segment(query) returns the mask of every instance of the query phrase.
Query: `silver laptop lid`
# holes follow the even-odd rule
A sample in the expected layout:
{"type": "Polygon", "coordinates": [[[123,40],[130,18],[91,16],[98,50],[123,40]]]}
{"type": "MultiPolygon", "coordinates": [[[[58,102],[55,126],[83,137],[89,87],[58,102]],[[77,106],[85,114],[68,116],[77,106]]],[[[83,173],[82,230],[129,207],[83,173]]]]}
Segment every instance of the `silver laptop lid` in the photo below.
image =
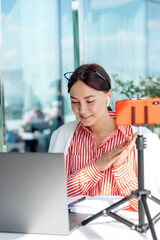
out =
{"type": "Polygon", "coordinates": [[[48,234],[60,234],[64,235],[69,233],[69,227],[66,189],[65,168],[64,155],[59,153],[0,153],[0,231],[7,232],[37,233],[48,234]]]}

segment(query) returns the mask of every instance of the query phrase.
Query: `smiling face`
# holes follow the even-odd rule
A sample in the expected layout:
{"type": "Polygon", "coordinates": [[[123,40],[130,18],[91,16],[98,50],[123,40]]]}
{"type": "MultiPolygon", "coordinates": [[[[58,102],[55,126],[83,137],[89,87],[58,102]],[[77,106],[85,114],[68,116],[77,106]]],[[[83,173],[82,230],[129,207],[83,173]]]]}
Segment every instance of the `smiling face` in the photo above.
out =
{"type": "Polygon", "coordinates": [[[84,125],[87,127],[92,127],[100,124],[104,121],[106,121],[106,117],[108,116],[107,103],[108,99],[107,97],[112,93],[107,93],[103,91],[98,91],[88,86],[80,80],[79,80],[71,87],[70,94],[72,110],[82,123],[84,125]]]}

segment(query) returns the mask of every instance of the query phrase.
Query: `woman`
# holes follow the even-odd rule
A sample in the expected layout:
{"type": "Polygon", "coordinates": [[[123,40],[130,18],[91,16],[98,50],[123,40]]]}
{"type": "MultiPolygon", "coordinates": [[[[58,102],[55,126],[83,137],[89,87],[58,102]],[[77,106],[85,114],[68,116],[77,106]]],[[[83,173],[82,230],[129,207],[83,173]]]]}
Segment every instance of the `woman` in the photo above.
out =
{"type": "MultiPolygon", "coordinates": [[[[54,132],[51,139],[49,151],[52,152],[64,152],[66,156],[67,186],[68,196],[85,195],[93,196],[98,195],[115,195],[128,196],[132,190],[134,190],[138,188],[137,180],[135,154],[134,146],[137,134],[134,135],[131,126],[115,126],[115,113],[108,110],[108,107],[112,97],[111,85],[109,76],[103,68],[96,64],[86,64],[77,68],[74,72],[65,74],[65,76],[68,81],[68,91],[70,95],[72,109],[79,120],[68,123],[62,126],[54,132]]],[[[137,211],[137,201],[132,199],[128,208],[128,210],[137,211]]]]}

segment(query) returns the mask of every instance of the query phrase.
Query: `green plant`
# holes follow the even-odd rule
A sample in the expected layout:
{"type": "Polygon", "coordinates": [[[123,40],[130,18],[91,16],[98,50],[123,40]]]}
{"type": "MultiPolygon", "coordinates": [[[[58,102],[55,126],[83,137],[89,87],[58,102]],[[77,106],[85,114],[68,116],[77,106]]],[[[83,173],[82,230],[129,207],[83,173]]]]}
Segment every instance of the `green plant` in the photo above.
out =
{"type": "MultiPolygon", "coordinates": [[[[112,75],[112,76],[114,83],[115,87],[114,85],[113,91],[117,92],[123,95],[128,99],[130,99],[140,97],[148,97],[152,98],[156,97],[160,97],[160,76],[156,77],[144,77],[146,78],[140,77],[139,84],[139,86],[135,85],[135,84],[132,80],[128,81],[125,81],[125,82],[119,79],[118,74],[117,74],[112,75]]],[[[152,124],[154,125],[150,125],[146,126],[153,132],[158,129],[157,128],[158,124],[152,124]]],[[[160,132],[159,135],[160,137],[160,132]]]]}
{"type": "Polygon", "coordinates": [[[140,86],[143,88],[144,96],[147,96],[152,98],[156,97],[160,97],[160,76],[156,77],[148,77],[144,78],[140,77],[140,86]]]}
{"type": "Polygon", "coordinates": [[[142,97],[149,97],[153,98],[156,97],[160,97],[160,76],[156,77],[148,77],[144,78],[140,77],[139,86],[135,85],[136,84],[132,81],[134,80],[126,81],[125,82],[119,79],[118,74],[116,74],[112,75],[112,76],[115,86],[113,89],[113,91],[119,92],[121,94],[125,96],[129,99],[131,98],[142,97]]]}

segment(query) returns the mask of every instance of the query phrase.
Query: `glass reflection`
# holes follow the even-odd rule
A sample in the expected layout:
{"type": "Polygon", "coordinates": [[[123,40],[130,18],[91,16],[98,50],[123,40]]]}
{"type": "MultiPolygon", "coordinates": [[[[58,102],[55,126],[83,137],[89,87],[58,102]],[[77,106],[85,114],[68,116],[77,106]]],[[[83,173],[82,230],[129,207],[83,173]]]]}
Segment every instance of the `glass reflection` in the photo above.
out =
{"type": "Polygon", "coordinates": [[[59,1],[47,0],[48,1],[38,0],[21,1],[19,0],[2,0],[2,27],[3,49],[3,72],[5,88],[5,104],[7,143],[7,151],[47,151],[50,134],[59,124],[59,111],[61,104],[59,94],[60,68],[59,35],[59,27],[58,23],[59,15],[58,7],[59,1]]]}
{"type": "MultiPolygon", "coordinates": [[[[2,148],[3,138],[3,133],[2,135],[3,131],[2,128],[3,130],[2,125],[2,109],[1,96],[1,82],[0,83],[0,152],[2,152],[2,148]]],[[[1,81],[1,79],[0,80],[1,81]]]]}
{"type": "Polygon", "coordinates": [[[160,43],[159,45],[160,39],[160,4],[157,4],[153,2],[148,2],[148,23],[147,21],[148,27],[148,58],[149,56],[148,63],[149,68],[148,71],[148,75],[151,76],[154,74],[155,76],[159,76],[160,74],[159,70],[160,54],[160,43]]]}

